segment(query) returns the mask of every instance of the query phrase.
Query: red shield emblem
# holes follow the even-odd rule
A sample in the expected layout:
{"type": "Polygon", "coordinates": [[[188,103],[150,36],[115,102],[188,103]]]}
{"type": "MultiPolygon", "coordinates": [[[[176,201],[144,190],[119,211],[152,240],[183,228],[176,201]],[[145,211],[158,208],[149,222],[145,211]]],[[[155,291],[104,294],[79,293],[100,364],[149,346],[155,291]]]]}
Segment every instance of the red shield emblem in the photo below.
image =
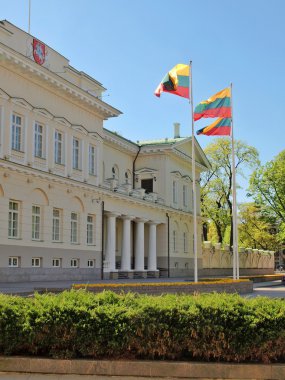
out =
{"type": "Polygon", "coordinates": [[[41,65],[45,62],[46,54],[46,46],[42,43],[39,41],[35,39],[33,39],[33,55],[35,62],[41,65]]]}

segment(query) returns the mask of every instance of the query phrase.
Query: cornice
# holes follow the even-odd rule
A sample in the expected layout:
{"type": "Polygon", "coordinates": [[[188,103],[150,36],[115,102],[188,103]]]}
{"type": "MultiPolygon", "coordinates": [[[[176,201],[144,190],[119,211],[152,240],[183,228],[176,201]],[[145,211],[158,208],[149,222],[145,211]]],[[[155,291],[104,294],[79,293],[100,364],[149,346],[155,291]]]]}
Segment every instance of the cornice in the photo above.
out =
{"type": "Polygon", "coordinates": [[[73,179],[63,177],[53,174],[44,172],[37,169],[29,168],[23,165],[14,163],[7,162],[6,160],[0,159],[0,169],[2,168],[11,171],[28,176],[41,179],[47,181],[51,187],[53,183],[56,184],[60,184],[64,185],[68,188],[75,188],[82,191],[86,192],[90,191],[96,192],[98,196],[103,198],[106,197],[116,199],[131,204],[136,205],[163,212],[169,212],[174,213],[181,216],[192,216],[192,213],[181,210],[178,210],[168,206],[157,203],[151,202],[147,200],[143,200],[123,194],[106,189],[103,189],[102,187],[77,181],[73,179]]]}
{"type": "Polygon", "coordinates": [[[166,152],[168,152],[172,150],[172,146],[170,145],[164,146],[166,145],[157,145],[153,144],[155,145],[142,145],[141,148],[141,154],[150,154],[157,153],[162,154],[166,152]]]}
{"type": "Polygon", "coordinates": [[[112,132],[105,129],[103,131],[103,137],[104,141],[108,142],[109,144],[114,145],[120,148],[120,149],[124,149],[125,151],[130,152],[134,154],[136,154],[139,148],[138,147],[136,144],[131,142],[112,132]]]}
{"type": "MultiPolygon", "coordinates": [[[[168,145],[170,146],[157,146],[155,149],[154,146],[148,146],[147,148],[143,146],[140,153],[142,155],[160,154],[161,155],[173,155],[180,158],[181,159],[185,162],[192,164],[192,157],[180,151],[173,147],[174,146],[168,145]]],[[[199,163],[199,162],[195,161],[195,162],[196,167],[200,169],[200,171],[204,171],[208,169],[207,168],[199,163]]]]}
{"type": "Polygon", "coordinates": [[[40,66],[26,57],[1,43],[0,44],[0,55],[3,61],[9,62],[13,67],[18,69],[22,74],[24,73],[34,77],[42,82],[47,84],[59,92],[64,92],[70,99],[70,97],[75,101],[81,103],[90,108],[97,113],[99,113],[106,119],[110,117],[114,117],[120,115],[122,112],[109,105],[100,99],[81,89],[77,86],[55,73],[44,67],[40,66]]]}

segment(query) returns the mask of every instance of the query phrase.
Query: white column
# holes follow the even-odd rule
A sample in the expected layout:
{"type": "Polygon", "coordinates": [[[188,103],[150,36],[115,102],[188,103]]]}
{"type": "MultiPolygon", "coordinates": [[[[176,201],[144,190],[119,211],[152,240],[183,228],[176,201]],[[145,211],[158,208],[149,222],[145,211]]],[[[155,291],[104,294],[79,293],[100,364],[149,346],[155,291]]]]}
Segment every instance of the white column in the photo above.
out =
{"type": "Polygon", "coordinates": [[[115,213],[106,213],[107,219],[107,228],[106,245],[105,256],[105,260],[108,264],[108,271],[112,271],[116,270],[115,251],[116,247],[116,217],[119,215],[115,213]]]}
{"type": "Polygon", "coordinates": [[[135,247],[135,270],[138,271],[143,271],[144,269],[144,223],[147,221],[144,219],[136,219],[136,226],[135,247]]]}
{"type": "Polygon", "coordinates": [[[123,232],[121,260],[121,270],[126,271],[130,271],[131,269],[131,221],[133,217],[124,215],[123,217],[122,215],[123,223],[123,232]]]}
{"type": "Polygon", "coordinates": [[[156,271],[157,269],[157,262],[156,243],[156,229],[157,223],[153,222],[150,222],[149,225],[149,244],[148,263],[148,270],[151,271],[156,271]]]}

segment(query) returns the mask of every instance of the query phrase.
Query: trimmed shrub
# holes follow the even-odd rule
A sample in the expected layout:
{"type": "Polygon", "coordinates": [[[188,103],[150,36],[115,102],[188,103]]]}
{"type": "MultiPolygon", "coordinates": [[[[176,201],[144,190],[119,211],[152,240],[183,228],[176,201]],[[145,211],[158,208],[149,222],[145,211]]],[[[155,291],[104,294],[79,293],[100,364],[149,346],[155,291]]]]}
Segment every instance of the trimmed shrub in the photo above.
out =
{"type": "Polygon", "coordinates": [[[23,354],[61,358],[95,358],[116,359],[116,358],[220,361],[243,362],[266,362],[285,361],[285,300],[273,300],[262,297],[255,299],[244,299],[237,295],[221,294],[175,295],[149,296],[132,293],[118,294],[108,291],[96,294],[80,290],[71,290],[57,295],[47,294],[25,299],[18,297],[0,295],[0,354],[13,355],[23,354]]]}

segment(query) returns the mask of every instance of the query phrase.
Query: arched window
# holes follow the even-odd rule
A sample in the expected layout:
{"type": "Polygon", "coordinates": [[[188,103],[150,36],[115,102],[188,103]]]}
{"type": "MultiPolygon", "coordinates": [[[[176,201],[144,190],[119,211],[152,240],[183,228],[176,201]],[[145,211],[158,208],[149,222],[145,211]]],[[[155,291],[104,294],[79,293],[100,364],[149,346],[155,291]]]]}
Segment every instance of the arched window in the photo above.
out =
{"type": "Polygon", "coordinates": [[[112,168],[112,178],[113,178],[118,180],[119,178],[119,169],[117,165],[115,164],[112,168]]]}
{"type": "Polygon", "coordinates": [[[131,172],[130,170],[126,170],[125,173],[125,181],[127,184],[131,184],[131,172]]]}

